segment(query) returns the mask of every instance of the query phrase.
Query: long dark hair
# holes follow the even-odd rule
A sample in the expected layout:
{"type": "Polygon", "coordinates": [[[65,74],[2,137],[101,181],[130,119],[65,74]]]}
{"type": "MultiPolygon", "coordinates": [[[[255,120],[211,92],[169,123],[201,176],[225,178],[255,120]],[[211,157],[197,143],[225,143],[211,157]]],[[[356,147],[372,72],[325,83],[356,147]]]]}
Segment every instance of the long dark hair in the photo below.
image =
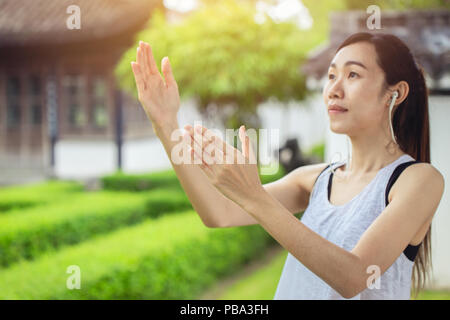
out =
{"type": "MultiPolygon", "coordinates": [[[[377,63],[385,73],[385,89],[402,81],[406,81],[409,86],[409,92],[407,98],[393,110],[392,123],[393,131],[400,149],[420,162],[430,163],[429,113],[428,108],[428,90],[426,86],[423,69],[416,60],[407,45],[397,37],[390,34],[361,32],[349,36],[339,47],[336,52],[348,45],[359,42],[367,42],[374,45],[377,55],[377,63]]],[[[412,277],[414,298],[418,293],[424,286],[432,265],[431,256],[431,224],[415,259],[412,277]]]]}

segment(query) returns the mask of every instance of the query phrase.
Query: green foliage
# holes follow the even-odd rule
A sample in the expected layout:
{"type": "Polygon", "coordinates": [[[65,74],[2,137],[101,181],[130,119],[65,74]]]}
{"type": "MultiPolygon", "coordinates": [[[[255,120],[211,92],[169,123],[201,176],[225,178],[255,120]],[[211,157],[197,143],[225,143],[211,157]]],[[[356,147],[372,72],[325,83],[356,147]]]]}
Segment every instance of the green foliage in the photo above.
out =
{"type": "Polygon", "coordinates": [[[185,194],[179,191],[159,189],[145,194],[137,194],[122,192],[110,192],[106,191],[72,196],[70,206],[66,201],[23,210],[19,213],[11,210],[0,217],[0,266],[4,267],[21,259],[33,259],[45,252],[56,250],[62,246],[78,243],[103,233],[128,225],[136,224],[147,218],[155,218],[168,213],[193,208],[185,194]]]}
{"type": "MultiPolygon", "coordinates": [[[[214,229],[206,228],[194,212],[190,202],[182,189],[174,170],[168,170],[144,175],[126,175],[120,172],[102,179],[104,186],[110,190],[86,193],[68,191],[84,189],[81,185],[50,185],[45,184],[0,190],[16,196],[9,196],[12,209],[0,216],[0,267],[0,298],[15,299],[166,299],[193,298],[209,285],[223,275],[232,273],[258,253],[270,242],[275,241],[259,226],[248,226],[237,228],[214,229]],[[69,265],[80,265],[82,274],[82,290],[68,290],[65,285],[68,275],[66,271],[69,265]],[[28,199],[28,193],[36,198],[35,206],[26,208],[14,205],[28,199]],[[57,196],[58,192],[62,194],[67,188],[67,196],[57,196]],[[46,198],[45,202],[39,202],[39,197],[46,198]],[[175,215],[176,219],[167,219],[171,215],[175,215]]],[[[261,176],[262,184],[281,178],[284,174],[282,167],[274,175],[261,176]]]]}
{"type": "Polygon", "coordinates": [[[163,217],[157,220],[151,220],[136,226],[126,228],[59,251],[55,253],[47,254],[35,261],[24,261],[0,272],[0,299],[194,299],[201,290],[222,276],[236,271],[239,266],[247,262],[253,257],[261,254],[263,249],[274,240],[259,225],[220,229],[205,228],[193,211],[163,217]],[[79,265],[81,273],[81,288],[70,290],[66,288],[66,281],[70,275],[65,272],[70,265],[79,265]]]}
{"type": "Polygon", "coordinates": [[[69,197],[74,193],[84,191],[84,186],[80,183],[72,181],[58,181],[51,180],[43,183],[35,183],[27,185],[23,185],[11,186],[0,188],[0,213],[10,210],[29,207],[56,201],[69,197]]]}
{"type": "MultiPolygon", "coordinates": [[[[181,185],[175,172],[172,168],[168,170],[146,174],[125,174],[120,172],[107,176],[101,178],[104,190],[125,191],[140,191],[153,190],[157,188],[172,189],[175,191],[179,190],[183,190],[181,185]]],[[[269,182],[276,180],[285,175],[284,170],[280,165],[277,172],[271,175],[259,175],[263,184],[269,182]]]]}
{"type": "MultiPolygon", "coordinates": [[[[228,105],[234,106],[235,111],[231,117],[225,116],[224,121],[228,128],[238,128],[242,123],[247,123],[249,127],[258,128],[255,112],[257,105],[271,97],[284,102],[304,99],[306,92],[305,79],[299,68],[304,61],[306,51],[305,38],[307,34],[292,23],[275,23],[269,18],[262,24],[256,23],[254,18],[256,11],[255,7],[249,3],[233,0],[211,2],[178,23],[168,23],[161,11],[154,11],[149,28],[140,33],[136,38],[150,43],[159,68],[163,56],[169,56],[174,74],[180,90],[181,98],[196,97],[201,111],[206,112],[209,104],[214,103],[221,107],[228,105]]],[[[137,96],[134,80],[129,61],[135,61],[137,42],[123,57],[116,70],[117,77],[122,87],[137,96]]]]}
{"type": "Polygon", "coordinates": [[[217,300],[272,300],[274,297],[279,279],[280,279],[282,270],[285,263],[288,252],[285,249],[281,248],[279,253],[278,253],[270,260],[250,275],[238,280],[218,297],[217,300]]]}
{"type": "Polygon", "coordinates": [[[146,198],[145,207],[146,217],[156,218],[169,213],[173,213],[183,211],[187,209],[193,209],[192,205],[188,197],[181,191],[177,192],[171,189],[159,189],[150,192],[146,195],[145,200],[146,198]]]}
{"type": "Polygon", "coordinates": [[[162,171],[145,174],[126,174],[120,171],[117,172],[111,175],[105,176],[100,179],[104,190],[114,190],[118,191],[122,190],[131,191],[144,191],[153,189],[170,187],[176,189],[181,189],[181,185],[173,169],[162,171]]]}
{"type": "Polygon", "coordinates": [[[281,178],[285,175],[285,171],[283,167],[282,167],[280,163],[278,166],[278,169],[276,173],[269,175],[260,175],[261,183],[264,184],[272,182],[277,180],[281,178]]]}
{"type": "Polygon", "coordinates": [[[311,155],[315,156],[323,162],[325,158],[325,145],[324,143],[320,143],[315,145],[307,152],[307,155],[311,155]]]}

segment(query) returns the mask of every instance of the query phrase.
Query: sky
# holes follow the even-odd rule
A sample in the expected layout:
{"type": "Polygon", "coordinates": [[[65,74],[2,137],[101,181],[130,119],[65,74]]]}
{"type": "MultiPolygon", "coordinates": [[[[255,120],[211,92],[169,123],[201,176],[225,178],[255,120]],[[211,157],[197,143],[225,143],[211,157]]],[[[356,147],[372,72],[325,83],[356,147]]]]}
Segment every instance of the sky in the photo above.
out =
{"type": "MultiPolygon", "coordinates": [[[[255,22],[263,24],[266,18],[265,13],[275,22],[281,22],[290,21],[296,24],[301,29],[307,29],[311,28],[313,21],[307,9],[300,0],[275,0],[270,3],[262,0],[256,3],[257,14],[255,16],[255,22]]],[[[199,6],[200,2],[199,0],[164,0],[163,3],[166,8],[177,12],[184,13],[194,10],[199,6]]]]}

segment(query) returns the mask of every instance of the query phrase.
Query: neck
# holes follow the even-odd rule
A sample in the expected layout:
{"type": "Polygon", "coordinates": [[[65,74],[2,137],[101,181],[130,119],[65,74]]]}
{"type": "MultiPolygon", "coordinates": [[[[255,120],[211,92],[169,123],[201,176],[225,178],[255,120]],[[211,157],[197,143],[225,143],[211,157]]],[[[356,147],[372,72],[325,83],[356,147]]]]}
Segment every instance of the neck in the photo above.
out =
{"type": "Polygon", "coordinates": [[[398,145],[393,143],[391,139],[387,139],[384,135],[369,135],[363,136],[350,136],[351,146],[351,157],[348,168],[345,166],[344,170],[347,175],[356,176],[360,176],[378,171],[405,154],[399,147],[398,145]]]}

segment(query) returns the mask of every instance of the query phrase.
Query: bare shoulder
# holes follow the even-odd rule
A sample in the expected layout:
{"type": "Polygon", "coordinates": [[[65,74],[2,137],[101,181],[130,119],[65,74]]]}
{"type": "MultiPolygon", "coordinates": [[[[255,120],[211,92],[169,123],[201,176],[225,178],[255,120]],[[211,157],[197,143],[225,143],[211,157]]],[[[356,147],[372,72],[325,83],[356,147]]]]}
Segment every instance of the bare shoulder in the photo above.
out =
{"type": "Polygon", "coordinates": [[[290,174],[294,180],[298,185],[301,188],[309,193],[311,192],[315,182],[319,175],[329,164],[327,163],[319,163],[317,164],[313,164],[302,166],[292,171],[290,174]]]}
{"type": "Polygon", "coordinates": [[[414,188],[419,188],[426,192],[436,196],[436,198],[441,198],[445,187],[445,181],[443,176],[439,170],[429,163],[416,163],[416,164],[408,166],[402,173],[394,185],[389,195],[389,201],[397,194],[401,194],[403,190],[405,193],[414,188]]]}

